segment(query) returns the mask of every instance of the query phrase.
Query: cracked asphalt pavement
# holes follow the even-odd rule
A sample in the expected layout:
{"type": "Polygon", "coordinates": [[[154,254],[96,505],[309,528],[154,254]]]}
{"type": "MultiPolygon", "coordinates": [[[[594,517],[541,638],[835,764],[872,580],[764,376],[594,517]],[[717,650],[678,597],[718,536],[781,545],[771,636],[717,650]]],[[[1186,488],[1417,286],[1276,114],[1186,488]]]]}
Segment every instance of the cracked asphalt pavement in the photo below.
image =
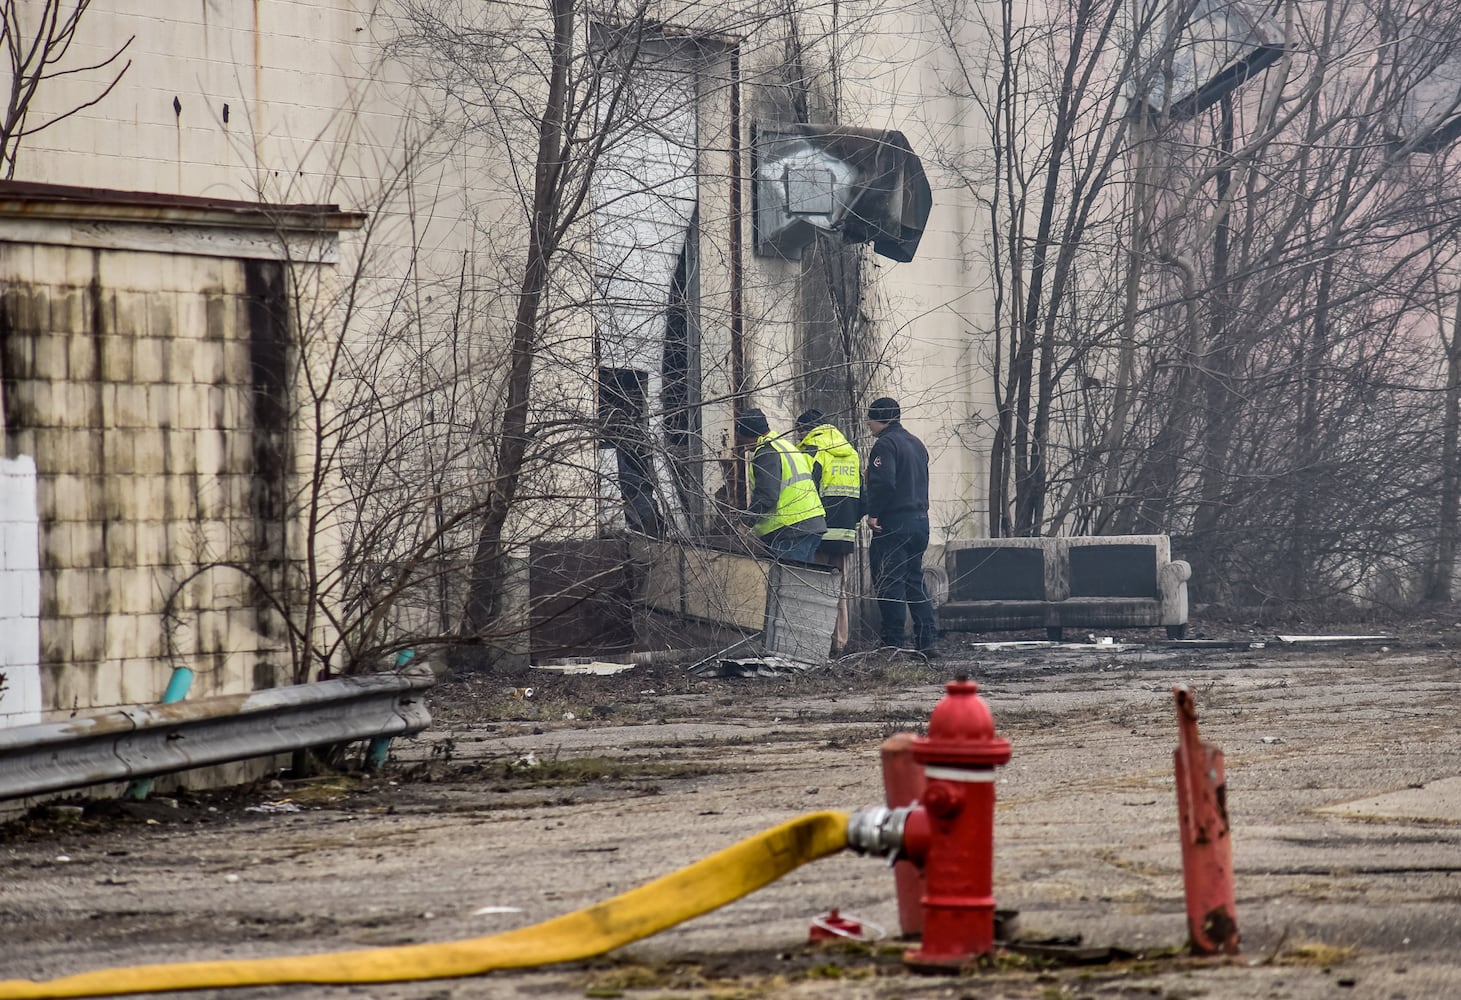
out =
{"type": "Polygon", "coordinates": [[[624,891],[800,813],[881,803],[878,746],[890,734],[923,726],[947,679],[964,672],[976,680],[1014,754],[997,779],[995,895],[1001,908],[1017,910],[1020,938],[1075,938],[1123,957],[1083,965],[1006,953],[955,976],[919,976],[902,967],[900,941],[814,946],[806,941],[811,919],[833,908],[897,932],[892,876],[881,860],[846,853],[804,867],[758,893],[598,960],[461,980],[355,987],[285,986],[200,994],[233,997],[644,997],[648,998],[893,997],[1421,998],[1461,996],[1461,651],[1461,633],[1443,632],[1394,642],[1240,648],[1133,646],[990,650],[967,644],[932,665],[856,656],[807,675],[700,679],[668,665],[609,677],[452,678],[432,692],[434,726],[415,740],[398,740],[386,773],[276,782],[218,792],[165,792],[144,805],[77,799],[69,808],[36,810],[0,828],[0,978],[46,978],[122,964],[281,955],[479,936],[535,923],[624,891]],[[1188,959],[1173,775],[1174,682],[1194,690],[1203,738],[1225,750],[1242,956],[1215,960],[1188,959]]]}

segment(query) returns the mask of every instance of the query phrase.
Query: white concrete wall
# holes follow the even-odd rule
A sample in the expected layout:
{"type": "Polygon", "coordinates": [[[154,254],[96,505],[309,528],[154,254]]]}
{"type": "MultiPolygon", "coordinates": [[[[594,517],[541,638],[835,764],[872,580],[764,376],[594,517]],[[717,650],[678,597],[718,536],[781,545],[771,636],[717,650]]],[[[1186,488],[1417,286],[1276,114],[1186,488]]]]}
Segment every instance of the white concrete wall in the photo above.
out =
{"type": "Polygon", "coordinates": [[[28,455],[13,459],[0,458],[0,678],[0,727],[31,724],[41,721],[42,696],[40,674],[40,599],[41,585],[36,465],[28,455]]]}
{"type": "MultiPolygon", "coordinates": [[[[92,6],[75,57],[102,58],[132,34],[131,69],[107,100],[26,141],[17,177],[176,193],[297,201],[340,201],[345,207],[375,211],[375,193],[400,165],[409,134],[418,133],[437,94],[411,87],[412,68],[383,56],[396,29],[393,4],[357,0],[261,0],[248,4],[204,0],[170,5],[164,17],[150,0],[110,0],[92,6]]],[[[951,525],[981,501],[991,392],[974,329],[991,308],[987,273],[970,242],[980,240],[973,201],[956,179],[936,169],[937,149],[977,149],[987,141],[965,110],[944,95],[943,75],[950,71],[946,42],[920,5],[842,3],[837,31],[829,21],[830,6],[808,5],[799,22],[809,64],[823,93],[832,87],[829,65],[838,58],[839,119],[849,125],[904,130],[929,169],[936,206],[917,258],[907,265],[876,259],[869,270],[874,282],[865,303],[890,358],[876,387],[903,400],[909,426],[925,438],[934,456],[935,523],[951,525]]],[[[485,300],[500,302],[511,287],[512,241],[500,229],[520,208],[523,189],[507,168],[510,155],[523,162],[533,151],[527,135],[512,143],[459,136],[416,162],[412,195],[415,230],[398,217],[375,235],[376,257],[367,266],[389,286],[401,279],[408,243],[423,248],[413,264],[427,282],[449,280],[463,250],[476,255],[485,300]]],[[[743,181],[745,313],[749,374],[776,419],[789,419],[798,407],[784,370],[795,344],[794,290],[798,268],[751,255],[750,177],[743,181]]],[[[725,195],[725,80],[702,80],[699,132],[704,154],[698,168],[701,204],[706,396],[717,397],[726,356],[723,289],[729,223],[725,195]]],[[[742,35],[742,151],[757,115],[785,100],[783,17],[763,21],[733,5],[686,5],[663,12],[670,23],[742,35]]],[[[94,72],[47,94],[52,110],[85,94],[94,72]]],[[[715,406],[704,423],[710,454],[729,423],[729,407],[715,406]]]]}
{"type": "MultiPolygon", "coordinates": [[[[374,75],[371,5],[340,1],[257,0],[251,3],[204,0],[159,4],[151,0],[109,0],[91,4],[66,63],[79,67],[102,61],[132,38],[118,65],[130,60],[130,68],[106,99],[26,141],[19,157],[16,178],[164,193],[293,202],[330,201],[349,192],[349,181],[364,178],[364,172],[339,169],[345,146],[389,147],[397,114],[380,118],[378,108],[355,110],[374,75]],[[344,138],[353,128],[361,138],[350,144],[344,138]]],[[[93,99],[109,73],[99,70],[54,81],[38,91],[36,120],[93,99]]],[[[41,2],[19,0],[22,23],[33,21],[41,2]]]]}
{"type": "Polygon", "coordinates": [[[890,363],[871,394],[898,397],[906,426],[925,441],[930,453],[931,522],[936,536],[969,537],[985,520],[988,431],[994,417],[993,392],[985,356],[986,342],[976,331],[988,328],[993,309],[992,279],[981,249],[989,233],[965,181],[939,165],[952,157],[989,147],[989,137],[972,108],[947,96],[948,80],[957,79],[949,44],[925,6],[885,8],[866,22],[864,34],[850,45],[841,73],[846,121],[857,115],[857,125],[901,130],[920,156],[932,189],[934,207],[915,259],[905,264],[877,259],[873,311],[890,363]]]}

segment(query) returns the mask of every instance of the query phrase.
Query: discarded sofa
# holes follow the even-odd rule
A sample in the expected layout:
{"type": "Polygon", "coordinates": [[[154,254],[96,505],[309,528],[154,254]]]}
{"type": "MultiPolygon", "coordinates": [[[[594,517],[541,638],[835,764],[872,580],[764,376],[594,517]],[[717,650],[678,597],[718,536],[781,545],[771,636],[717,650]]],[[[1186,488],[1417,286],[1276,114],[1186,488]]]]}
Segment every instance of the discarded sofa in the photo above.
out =
{"type": "Polygon", "coordinates": [[[1163,534],[955,540],[946,543],[943,569],[947,576],[947,600],[938,610],[942,630],[984,632],[1045,628],[1049,640],[1061,640],[1064,628],[1117,629],[1164,627],[1169,638],[1183,638],[1188,617],[1187,583],[1192,571],[1187,561],[1171,559],[1169,537],[1163,534]]]}

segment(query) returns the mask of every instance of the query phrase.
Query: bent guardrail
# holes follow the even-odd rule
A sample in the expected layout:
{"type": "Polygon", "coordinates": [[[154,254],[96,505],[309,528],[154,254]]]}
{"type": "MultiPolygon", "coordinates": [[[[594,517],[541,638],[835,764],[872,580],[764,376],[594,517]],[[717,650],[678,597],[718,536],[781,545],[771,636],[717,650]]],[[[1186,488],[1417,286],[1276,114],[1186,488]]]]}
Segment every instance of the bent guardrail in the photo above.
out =
{"type": "Polygon", "coordinates": [[[0,730],[0,800],[57,792],[106,782],[130,780],[323,745],[421,732],[432,721],[422,693],[434,684],[434,675],[424,666],[395,673],[347,677],[313,683],[176,703],[131,707],[49,723],[0,730]]]}

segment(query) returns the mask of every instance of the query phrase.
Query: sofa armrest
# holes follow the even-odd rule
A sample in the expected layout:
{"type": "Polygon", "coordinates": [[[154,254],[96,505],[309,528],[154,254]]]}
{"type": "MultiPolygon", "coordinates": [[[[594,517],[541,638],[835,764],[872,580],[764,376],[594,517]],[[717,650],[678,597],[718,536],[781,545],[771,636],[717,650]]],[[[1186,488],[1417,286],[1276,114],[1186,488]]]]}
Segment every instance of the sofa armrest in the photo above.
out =
{"type": "Polygon", "coordinates": [[[950,592],[949,578],[947,573],[942,567],[926,565],[923,570],[923,580],[925,592],[931,603],[936,608],[941,607],[949,602],[950,592]]]}
{"type": "Polygon", "coordinates": [[[1168,626],[1186,625],[1188,619],[1187,581],[1191,578],[1191,566],[1186,560],[1173,560],[1159,567],[1158,578],[1162,608],[1162,624],[1168,626]]]}

